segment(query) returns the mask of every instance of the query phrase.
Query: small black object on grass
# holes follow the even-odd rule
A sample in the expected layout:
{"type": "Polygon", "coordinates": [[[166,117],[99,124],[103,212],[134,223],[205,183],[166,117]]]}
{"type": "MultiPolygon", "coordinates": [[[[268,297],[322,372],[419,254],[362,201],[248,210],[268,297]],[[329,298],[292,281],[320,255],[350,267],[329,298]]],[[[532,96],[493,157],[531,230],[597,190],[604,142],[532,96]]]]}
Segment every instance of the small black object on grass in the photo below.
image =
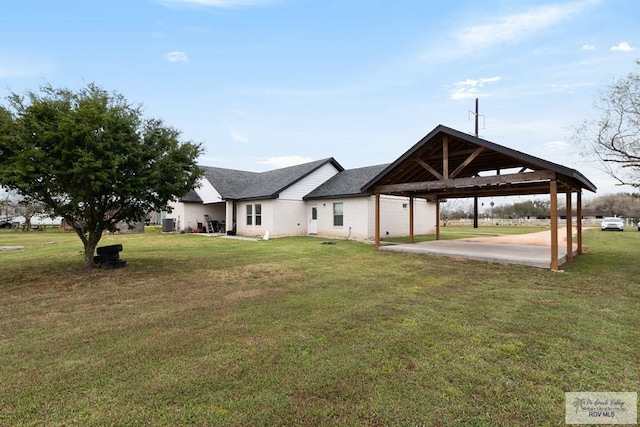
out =
{"type": "Polygon", "coordinates": [[[119,254],[123,249],[122,244],[116,244],[96,248],[96,251],[98,255],[94,257],[94,262],[95,264],[105,268],[122,268],[126,266],[126,260],[120,259],[119,254]]]}
{"type": "Polygon", "coordinates": [[[320,244],[325,245],[334,245],[337,243],[335,242],[329,241],[325,241],[320,244]]]}

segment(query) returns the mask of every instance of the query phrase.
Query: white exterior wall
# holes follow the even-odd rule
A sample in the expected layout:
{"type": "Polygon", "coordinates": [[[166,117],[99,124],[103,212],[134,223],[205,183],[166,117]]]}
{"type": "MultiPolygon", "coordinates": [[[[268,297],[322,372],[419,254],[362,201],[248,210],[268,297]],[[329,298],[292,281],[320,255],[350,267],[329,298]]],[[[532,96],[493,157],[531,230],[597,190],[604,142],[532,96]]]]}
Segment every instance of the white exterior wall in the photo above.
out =
{"type": "Polygon", "coordinates": [[[214,212],[213,205],[204,205],[197,203],[185,203],[184,217],[182,219],[180,225],[181,229],[188,231],[192,230],[197,227],[197,223],[205,224],[205,215],[209,215],[210,219],[213,220],[214,218],[214,212]]]}
{"type": "MultiPolygon", "coordinates": [[[[227,203],[223,202],[216,203],[205,205],[209,210],[207,212],[209,216],[211,221],[217,221],[221,224],[224,224],[226,220],[226,204],[227,203]]],[[[203,214],[200,221],[203,222],[204,220],[204,214],[203,214]]]]}
{"type": "MultiPolygon", "coordinates": [[[[310,214],[312,205],[318,208],[317,232],[318,236],[364,240],[373,239],[375,235],[375,196],[305,201],[280,199],[243,202],[236,202],[237,214],[236,232],[241,235],[252,236],[263,236],[267,230],[272,237],[285,236],[303,236],[309,234],[310,214]],[[333,206],[335,202],[343,204],[343,226],[333,226],[333,206]],[[246,225],[246,208],[248,204],[254,205],[253,212],[254,220],[251,226],[246,225]],[[255,225],[255,204],[262,204],[262,222],[260,226],[255,225]]],[[[226,231],[231,230],[233,223],[232,217],[233,207],[232,201],[205,205],[197,203],[171,203],[175,210],[165,217],[175,219],[179,231],[194,229],[198,222],[204,224],[204,215],[209,215],[211,220],[225,221],[226,231]]],[[[382,195],[381,200],[381,237],[407,236],[409,232],[409,198],[382,195]]],[[[414,234],[429,234],[435,232],[435,204],[422,199],[414,199],[414,234]]]]}
{"type": "Polygon", "coordinates": [[[307,201],[308,207],[317,206],[318,210],[318,236],[342,238],[349,238],[357,240],[367,240],[369,219],[368,210],[368,197],[355,197],[353,198],[344,198],[307,201]],[[343,203],[343,226],[333,226],[334,220],[333,211],[334,203],[343,203]]]}
{"type": "Polygon", "coordinates": [[[301,201],[285,200],[278,199],[274,201],[274,205],[273,214],[274,216],[272,228],[269,230],[271,235],[276,236],[303,236],[308,234],[308,217],[307,210],[309,209],[305,203],[301,201]]]}
{"type": "MultiPolygon", "coordinates": [[[[380,204],[381,215],[380,222],[380,228],[381,238],[388,237],[408,236],[410,232],[409,227],[409,198],[403,197],[381,195],[380,204]]],[[[436,220],[435,203],[430,203],[423,199],[414,199],[414,234],[430,234],[435,232],[436,220]]],[[[369,197],[370,215],[369,238],[375,238],[375,196],[369,197]]]]}
{"type": "Polygon", "coordinates": [[[414,230],[415,234],[434,234],[436,231],[437,220],[436,213],[436,202],[429,202],[425,199],[414,199],[414,230]]]}
{"type": "Polygon", "coordinates": [[[300,201],[275,199],[271,200],[261,200],[242,202],[237,202],[237,234],[248,236],[263,236],[268,231],[270,235],[274,237],[283,236],[302,236],[307,234],[307,207],[304,202],[300,201]],[[262,224],[259,226],[255,225],[255,204],[261,204],[262,216],[262,224]],[[246,205],[253,205],[253,225],[246,225],[246,205]]]}
{"type": "Polygon", "coordinates": [[[332,164],[327,163],[309,175],[294,184],[280,193],[278,198],[281,200],[302,200],[304,196],[305,196],[339,172],[332,164]]]}
{"type": "MultiPolygon", "coordinates": [[[[365,197],[344,198],[307,201],[308,210],[313,206],[318,207],[318,235],[327,237],[348,238],[359,240],[367,240],[375,238],[375,196],[365,197]],[[343,203],[343,226],[333,226],[333,203],[343,203]]],[[[409,227],[409,198],[382,195],[380,204],[381,214],[381,237],[407,236],[410,232],[409,227]]],[[[429,203],[423,199],[414,199],[414,234],[427,234],[435,232],[435,204],[429,203]]]]}
{"type": "Polygon", "coordinates": [[[234,202],[232,201],[225,201],[226,215],[225,223],[226,227],[226,231],[232,231],[234,226],[234,217],[233,219],[234,211],[234,202]]]}
{"type": "Polygon", "coordinates": [[[198,222],[204,225],[205,221],[205,215],[209,215],[210,220],[216,220],[220,221],[224,220],[224,203],[220,203],[204,205],[199,203],[193,203],[171,202],[170,204],[173,208],[172,212],[166,214],[166,218],[172,218],[176,220],[177,231],[189,231],[197,227],[198,222]]]}
{"type": "Polygon", "coordinates": [[[274,200],[255,200],[257,201],[236,202],[237,216],[237,221],[236,230],[237,234],[247,236],[264,236],[267,229],[272,236],[273,222],[274,218],[273,211],[274,200]],[[255,223],[255,205],[260,203],[261,207],[262,224],[258,226],[255,223]],[[252,225],[247,225],[247,213],[246,209],[247,205],[253,205],[252,212],[252,225]]]}
{"type": "MultiPolygon", "coordinates": [[[[48,216],[44,215],[36,215],[31,218],[31,225],[43,225],[60,226],[63,222],[63,218],[61,217],[52,218],[48,216]]],[[[10,222],[17,222],[21,224],[25,224],[26,218],[23,216],[8,216],[10,222]]]]}
{"type": "MultiPolygon", "coordinates": [[[[331,164],[326,164],[280,193],[278,199],[246,201],[236,203],[237,215],[237,234],[251,236],[263,236],[268,231],[271,237],[307,235],[308,223],[307,205],[303,201],[303,197],[338,173],[337,169],[331,164]],[[246,223],[246,208],[249,204],[254,206],[253,210],[255,220],[255,204],[262,204],[262,225],[256,227],[255,223],[249,227],[246,223]]],[[[231,203],[227,203],[227,223],[231,224],[230,219],[232,208],[231,203]]]]}
{"type": "Polygon", "coordinates": [[[174,219],[177,227],[179,222],[180,230],[185,226],[183,221],[185,217],[185,204],[181,202],[175,202],[173,201],[168,204],[173,210],[169,213],[167,212],[164,218],[169,219],[174,219]]]}

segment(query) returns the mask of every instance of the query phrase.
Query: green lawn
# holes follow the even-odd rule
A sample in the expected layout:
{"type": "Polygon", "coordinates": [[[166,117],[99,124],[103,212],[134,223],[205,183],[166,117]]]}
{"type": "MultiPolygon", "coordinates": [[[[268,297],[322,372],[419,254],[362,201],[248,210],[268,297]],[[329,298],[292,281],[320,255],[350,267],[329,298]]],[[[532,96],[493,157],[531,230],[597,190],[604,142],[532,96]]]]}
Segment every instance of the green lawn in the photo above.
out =
{"type": "Polygon", "coordinates": [[[311,238],[286,238],[252,242],[190,235],[162,235],[156,232],[135,236],[105,236],[101,244],[123,243],[127,269],[84,271],[80,241],[75,235],[58,232],[0,232],[0,245],[24,245],[23,251],[0,252],[0,426],[53,425],[372,426],[513,426],[564,425],[564,393],[568,391],[640,391],[640,233],[631,230],[620,233],[588,230],[583,237],[589,251],[562,272],[375,251],[369,244],[311,238]]]}

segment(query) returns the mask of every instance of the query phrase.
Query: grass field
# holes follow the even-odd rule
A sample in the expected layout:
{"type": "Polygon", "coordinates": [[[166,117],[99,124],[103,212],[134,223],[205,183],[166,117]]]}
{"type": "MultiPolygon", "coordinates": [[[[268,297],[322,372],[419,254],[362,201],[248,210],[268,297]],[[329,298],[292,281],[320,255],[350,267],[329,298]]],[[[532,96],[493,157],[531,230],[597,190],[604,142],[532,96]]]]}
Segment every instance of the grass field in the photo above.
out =
{"type": "Polygon", "coordinates": [[[316,238],[287,238],[251,242],[191,235],[163,235],[153,232],[142,235],[105,236],[100,244],[123,243],[127,269],[83,271],[81,243],[75,235],[58,232],[0,232],[0,246],[22,245],[24,250],[0,253],[0,426],[69,425],[334,426],[564,426],[564,393],[568,391],[640,391],[640,233],[631,230],[621,233],[587,230],[583,239],[589,251],[561,272],[376,251],[369,245],[344,240],[327,242],[316,238]]]}

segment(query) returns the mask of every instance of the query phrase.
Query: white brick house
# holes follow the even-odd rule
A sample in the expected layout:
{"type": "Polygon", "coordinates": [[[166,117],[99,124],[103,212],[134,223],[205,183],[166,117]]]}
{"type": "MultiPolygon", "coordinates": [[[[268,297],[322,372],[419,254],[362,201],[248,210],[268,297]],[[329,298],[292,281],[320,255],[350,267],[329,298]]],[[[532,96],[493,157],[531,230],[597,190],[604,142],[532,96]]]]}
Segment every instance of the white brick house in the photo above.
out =
{"type": "MultiPolygon", "coordinates": [[[[229,231],[248,236],[262,236],[268,231],[271,236],[296,236],[313,235],[364,240],[373,239],[375,232],[375,206],[373,197],[360,189],[383,170],[387,165],[345,170],[333,157],[300,165],[259,173],[220,168],[204,167],[205,176],[198,187],[173,204],[173,212],[167,216],[175,219],[180,230],[206,229],[205,217],[216,224],[216,231],[225,232],[229,231]]],[[[386,196],[381,200],[381,224],[383,236],[399,236],[407,234],[409,222],[409,198],[386,196]]],[[[435,205],[423,199],[414,199],[414,221],[416,234],[434,233],[436,221],[435,205]]]]}
{"type": "MultiPolygon", "coordinates": [[[[365,240],[372,239],[375,234],[375,205],[374,196],[362,192],[361,188],[377,175],[384,170],[387,165],[373,166],[342,171],[304,197],[310,212],[310,218],[313,217],[313,209],[317,208],[317,234],[324,236],[353,238],[359,240],[365,240]]],[[[384,237],[402,236],[407,234],[409,229],[409,211],[410,203],[409,198],[392,196],[382,196],[381,201],[381,214],[380,223],[384,237]]],[[[414,206],[415,230],[417,234],[426,234],[434,232],[436,222],[435,205],[423,199],[414,199],[414,206]]],[[[314,226],[310,224],[312,231],[314,226]]]]}

